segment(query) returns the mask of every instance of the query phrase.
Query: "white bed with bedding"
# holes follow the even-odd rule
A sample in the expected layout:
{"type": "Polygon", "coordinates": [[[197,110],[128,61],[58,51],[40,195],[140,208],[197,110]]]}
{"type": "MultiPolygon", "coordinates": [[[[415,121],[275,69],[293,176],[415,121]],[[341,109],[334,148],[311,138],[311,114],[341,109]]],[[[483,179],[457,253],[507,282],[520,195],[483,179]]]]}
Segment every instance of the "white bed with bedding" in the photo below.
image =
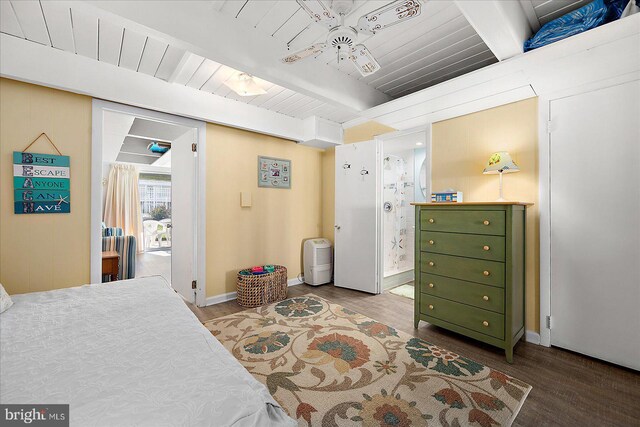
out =
{"type": "Polygon", "coordinates": [[[5,404],[70,404],[70,425],[75,426],[266,426],[297,425],[276,403],[263,385],[253,378],[203,326],[175,292],[159,276],[118,282],[83,286],[74,288],[12,296],[14,305],[0,316],[0,401],[5,404]]]}

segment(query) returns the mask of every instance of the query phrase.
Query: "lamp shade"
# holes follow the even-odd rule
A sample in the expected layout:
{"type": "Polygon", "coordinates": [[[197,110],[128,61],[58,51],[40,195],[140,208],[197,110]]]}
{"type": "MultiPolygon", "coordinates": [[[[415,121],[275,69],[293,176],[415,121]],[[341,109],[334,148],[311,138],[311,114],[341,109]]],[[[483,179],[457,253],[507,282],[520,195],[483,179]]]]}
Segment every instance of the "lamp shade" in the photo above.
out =
{"type": "Polygon", "coordinates": [[[509,153],[504,151],[502,152],[497,152],[492,154],[487,162],[483,171],[484,174],[492,174],[505,173],[518,172],[519,168],[515,162],[512,159],[509,153]]]}

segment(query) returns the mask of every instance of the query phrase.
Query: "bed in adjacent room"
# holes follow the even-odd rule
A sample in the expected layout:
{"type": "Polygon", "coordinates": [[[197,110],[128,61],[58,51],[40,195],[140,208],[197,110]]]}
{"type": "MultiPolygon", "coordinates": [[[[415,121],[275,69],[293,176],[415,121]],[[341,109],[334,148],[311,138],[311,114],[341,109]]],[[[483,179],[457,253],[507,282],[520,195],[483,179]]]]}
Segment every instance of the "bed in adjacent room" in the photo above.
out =
{"type": "Polygon", "coordinates": [[[4,404],[70,404],[71,426],[173,426],[182,425],[205,426],[267,426],[296,425],[271,397],[266,388],[251,376],[197,319],[180,298],[160,276],[13,296],[13,306],[0,315],[0,400],[4,404]]]}

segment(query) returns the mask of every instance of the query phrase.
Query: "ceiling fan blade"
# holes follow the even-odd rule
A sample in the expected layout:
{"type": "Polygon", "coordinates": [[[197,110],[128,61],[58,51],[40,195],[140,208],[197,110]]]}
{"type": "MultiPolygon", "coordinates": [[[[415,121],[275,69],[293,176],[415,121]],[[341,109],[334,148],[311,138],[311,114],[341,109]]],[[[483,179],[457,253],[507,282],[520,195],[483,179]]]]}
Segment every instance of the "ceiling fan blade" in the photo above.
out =
{"type": "Polygon", "coordinates": [[[327,27],[329,29],[333,28],[339,25],[338,19],[330,8],[325,5],[321,0],[297,0],[297,2],[301,7],[315,22],[327,27]]]}
{"type": "Polygon", "coordinates": [[[381,68],[369,50],[363,45],[359,44],[352,48],[352,53],[349,58],[350,58],[358,70],[363,76],[367,76],[373,74],[381,68]]]}
{"type": "Polygon", "coordinates": [[[291,54],[281,59],[283,63],[291,64],[297,62],[306,58],[310,56],[314,56],[322,53],[326,46],[327,45],[323,43],[319,43],[310,46],[304,49],[297,52],[291,54]]]}
{"type": "Polygon", "coordinates": [[[358,22],[358,31],[368,34],[375,34],[384,29],[411,19],[420,15],[422,8],[421,0],[397,0],[371,12],[361,17],[358,22]]]}

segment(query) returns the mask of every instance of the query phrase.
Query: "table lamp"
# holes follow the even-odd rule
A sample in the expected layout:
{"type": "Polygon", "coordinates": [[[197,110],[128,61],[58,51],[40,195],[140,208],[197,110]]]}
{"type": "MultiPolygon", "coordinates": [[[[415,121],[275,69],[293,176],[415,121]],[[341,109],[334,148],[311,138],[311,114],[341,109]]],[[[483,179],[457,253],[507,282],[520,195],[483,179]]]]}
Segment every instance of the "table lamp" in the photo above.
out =
{"type": "Polygon", "coordinates": [[[483,171],[483,174],[499,174],[499,197],[496,201],[506,201],[503,197],[503,173],[519,172],[520,171],[518,167],[512,159],[509,153],[503,151],[494,153],[491,155],[483,171]]]}

